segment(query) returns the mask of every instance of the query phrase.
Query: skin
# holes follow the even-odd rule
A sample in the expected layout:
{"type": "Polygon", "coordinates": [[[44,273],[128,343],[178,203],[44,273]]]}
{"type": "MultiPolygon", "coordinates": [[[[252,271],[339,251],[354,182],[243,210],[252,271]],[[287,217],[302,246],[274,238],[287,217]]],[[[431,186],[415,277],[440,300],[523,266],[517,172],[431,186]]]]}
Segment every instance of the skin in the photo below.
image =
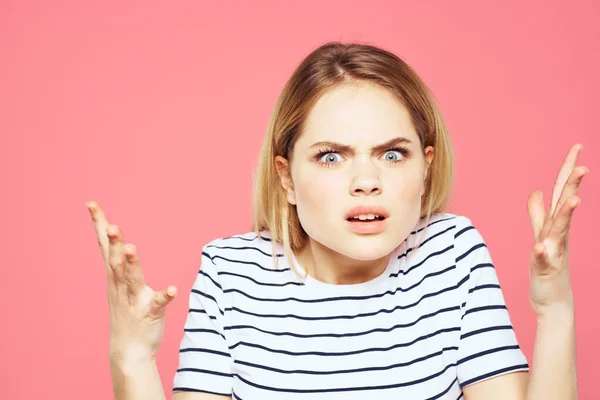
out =
{"type": "MultiPolygon", "coordinates": [[[[374,278],[382,272],[390,252],[405,238],[418,221],[420,198],[434,153],[433,148],[426,148],[423,154],[405,108],[388,93],[370,85],[339,87],[324,96],[311,112],[305,131],[295,145],[292,160],[276,159],[279,174],[289,202],[297,206],[301,222],[311,238],[296,256],[312,277],[333,284],[359,283],[374,278]],[[347,229],[344,217],[346,210],[357,204],[374,204],[387,207],[390,217],[388,229],[377,235],[359,235],[347,229]],[[327,161],[333,160],[335,165],[326,167],[316,162],[311,144],[323,140],[336,141],[352,146],[352,150],[324,156],[327,161]],[[402,136],[412,141],[405,146],[411,154],[402,163],[391,164],[388,157],[401,156],[394,151],[373,152],[370,148],[397,136],[402,136]]],[[[530,260],[530,303],[536,313],[538,325],[531,376],[524,372],[506,374],[464,387],[464,398],[468,400],[525,399],[530,400],[577,399],[573,294],[570,279],[568,236],[573,213],[580,203],[578,192],[582,179],[588,172],[586,167],[576,165],[582,146],[578,144],[572,147],[563,164],[556,179],[549,210],[545,208],[540,191],[531,192],[528,201],[528,209],[533,231],[533,244],[530,260]]],[[[156,356],[163,336],[166,306],[171,303],[178,290],[173,285],[156,292],[146,284],[137,247],[127,242],[118,226],[110,223],[98,203],[91,201],[86,203],[94,225],[107,276],[107,290],[110,315],[110,363],[116,400],[136,399],[161,400],[165,397],[156,362],[156,356]]],[[[176,400],[212,400],[228,398],[202,393],[175,393],[172,398],[176,400]]]]}
{"type": "Polygon", "coordinates": [[[404,240],[419,221],[421,198],[425,189],[425,180],[434,155],[433,147],[429,146],[423,152],[409,113],[405,106],[390,92],[370,84],[353,84],[334,88],[321,97],[309,114],[303,131],[294,146],[292,160],[276,156],[276,166],[289,203],[296,206],[301,224],[309,237],[308,243],[295,255],[311,276],[326,283],[337,284],[351,284],[367,281],[381,274],[387,265],[389,254],[404,240]],[[389,212],[388,225],[383,232],[376,234],[358,234],[349,229],[345,216],[349,209],[358,205],[374,205],[384,207],[389,212]],[[389,147],[374,151],[375,147],[395,138],[405,138],[410,142],[399,144],[409,150],[407,156],[389,147]],[[314,144],[326,141],[351,147],[346,149],[314,144]],[[318,155],[320,150],[332,150],[326,154],[318,155]]]}

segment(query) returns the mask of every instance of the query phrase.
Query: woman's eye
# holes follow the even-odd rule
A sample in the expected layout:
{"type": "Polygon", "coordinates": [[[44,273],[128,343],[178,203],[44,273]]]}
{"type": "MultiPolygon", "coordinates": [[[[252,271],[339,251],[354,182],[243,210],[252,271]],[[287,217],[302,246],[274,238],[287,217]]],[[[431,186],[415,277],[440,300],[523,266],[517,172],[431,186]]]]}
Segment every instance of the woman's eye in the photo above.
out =
{"type": "Polygon", "coordinates": [[[384,159],[388,161],[398,161],[400,160],[402,156],[401,152],[397,151],[389,151],[384,154],[384,159]]]}
{"type": "Polygon", "coordinates": [[[321,158],[321,161],[325,163],[334,163],[340,161],[340,157],[338,153],[326,153],[328,154],[324,154],[321,158]]]}

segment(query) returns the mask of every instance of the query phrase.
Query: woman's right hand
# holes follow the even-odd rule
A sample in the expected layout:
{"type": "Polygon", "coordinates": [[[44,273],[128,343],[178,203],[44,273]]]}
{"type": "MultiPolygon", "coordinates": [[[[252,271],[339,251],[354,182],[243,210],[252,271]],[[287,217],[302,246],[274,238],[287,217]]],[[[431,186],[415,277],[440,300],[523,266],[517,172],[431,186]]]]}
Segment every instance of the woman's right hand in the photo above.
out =
{"type": "Polygon", "coordinates": [[[132,360],[155,360],[162,340],[165,322],[165,307],[176,297],[177,290],[173,285],[157,292],[146,285],[136,245],[125,243],[123,235],[118,226],[110,224],[100,206],[94,200],[86,203],[94,225],[100,250],[106,267],[108,300],[110,316],[110,353],[111,361],[117,362],[123,359],[132,360]]]}

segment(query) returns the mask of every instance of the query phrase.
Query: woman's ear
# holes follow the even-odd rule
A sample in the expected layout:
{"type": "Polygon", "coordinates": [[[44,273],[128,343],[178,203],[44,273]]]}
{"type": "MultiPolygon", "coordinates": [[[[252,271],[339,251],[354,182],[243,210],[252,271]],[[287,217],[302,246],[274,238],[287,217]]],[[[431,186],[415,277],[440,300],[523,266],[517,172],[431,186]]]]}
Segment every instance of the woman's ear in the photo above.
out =
{"type": "Polygon", "coordinates": [[[432,146],[428,146],[424,149],[425,161],[423,180],[423,184],[421,192],[421,197],[424,196],[426,190],[426,186],[427,178],[428,177],[430,168],[434,158],[434,149],[432,146]]]}
{"type": "Polygon", "coordinates": [[[275,164],[278,175],[283,188],[284,188],[288,202],[293,205],[296,205],[296,199],[295,192],[291,175],[290,165],[288,160],[281,156],[275,156],[275,164]]]}
{"type": "Polygon", "coordinates": [[[425,162],[424,175],[423,179],[425,182],[428,176],[429,170],[434,158],[435,151],[433,146],[428,146],[424,149],[425,157],[425,162]]]}

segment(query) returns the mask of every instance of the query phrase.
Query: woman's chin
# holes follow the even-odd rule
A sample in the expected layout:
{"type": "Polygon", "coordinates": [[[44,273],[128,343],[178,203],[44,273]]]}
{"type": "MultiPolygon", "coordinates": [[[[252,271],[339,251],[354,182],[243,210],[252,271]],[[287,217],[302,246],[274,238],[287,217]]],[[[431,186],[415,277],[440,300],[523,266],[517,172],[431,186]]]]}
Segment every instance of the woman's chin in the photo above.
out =
{"type": "Polygon", "coordinates": [[[362,236],[351,239],[344,242],[337,251],[352,259],[363,261],[373,261],[389,255],[398,245],[393,239],[384,235],[377,235],[373,236],[362,236]]]}

